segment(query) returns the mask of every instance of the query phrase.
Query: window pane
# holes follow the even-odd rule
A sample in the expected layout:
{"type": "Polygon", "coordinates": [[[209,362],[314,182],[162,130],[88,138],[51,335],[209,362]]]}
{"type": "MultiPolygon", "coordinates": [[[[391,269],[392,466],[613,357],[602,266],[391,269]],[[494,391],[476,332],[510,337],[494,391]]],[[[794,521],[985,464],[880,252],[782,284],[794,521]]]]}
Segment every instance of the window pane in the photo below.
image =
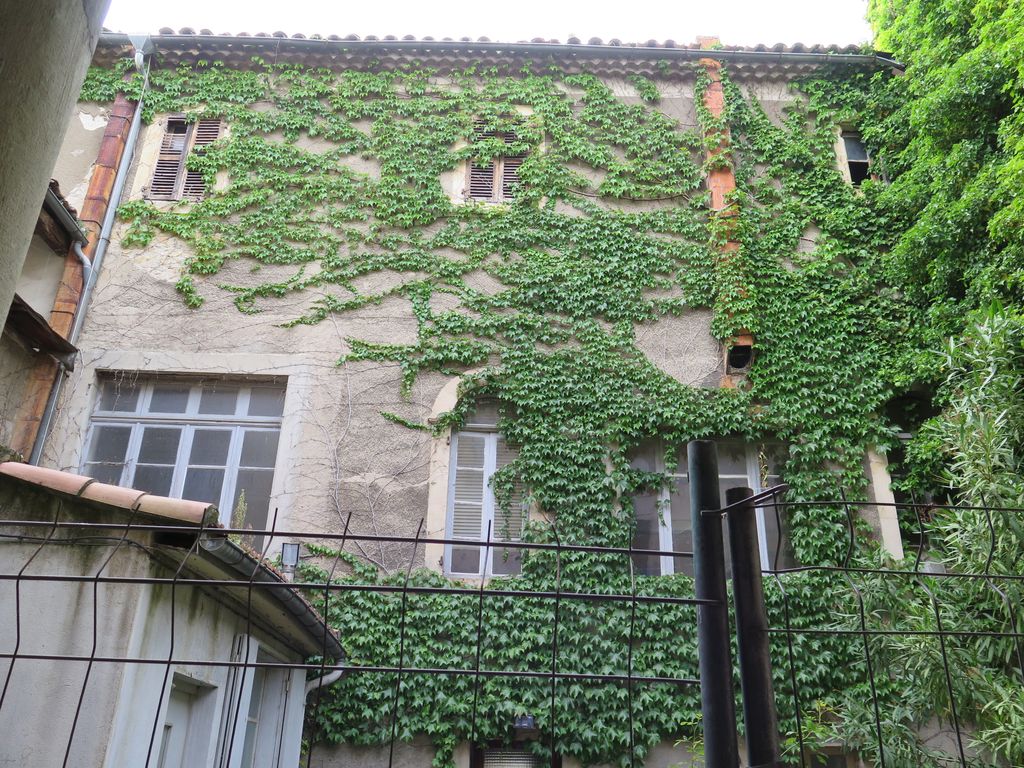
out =
{"type": "Polygon", "coordinates": [[[237,510],[244,494],[244,501],[246,509],[244,518],[245,526],[255,529],[264,529],[268,527],[270,497],[273,479],[273,470],[249,469],[241,469],[238,473],[235,495],[232,505],[232,511],[237,510]]]}
{"type": "Polygon", "coordinates": [[[719,475],[737,475],[745,478],[747,474],[746,449],[744,445],[733,443],[718,443],[717,448],[719,475]]]}
{"type": "Polygon", "coordinates": [[[656,460],[657,452],[662,449],[659,442],[649,440],[642,443],[637,449],[629,465],[634,469],[646,472],[652,472],[656,471],[656,460]]]}
{"type": "Polygon", "coordinates": [[[475,408],[466,416],[466,425],[476,427],[488,427],[492,428],[497,426],[498,418],[498,401],[492,398],[482,398],[476,404],[475,408]]]}
{"type": "Polygon", "coordinates": [[[152,464],[175,464],[181,432],[181,428],[151,427],[145,427],[138,457],[139,463],[152,464]]]}
{"type": "Polygon", "coordinates": [[[99,482],[117,485],[121,483],[124,466],[123,464],[87,464],[85,470],[85,474],[99,482]]]}
{"type": "Polygon", "coordinates": [[[452,538],[482,540],[482,507],[478,504],[471,504],[455,501],[453,506],[452,521],[452,538]]]}
{"type": "Polygon", "coordinates": [[[184,413],[187,406],[190,387],[186,384],[169,383],[154,385],[153,392],[148,412],[157,413],[184,413]]]}
{"type": "Polygon", "coordinates": [[[451,571],[457,573],[468,573],[475,574],[480,572],[480,549],[473,547],[452,547],[451,554],[451,571]]]}
{"type": "MultiPolygon", "coordinates": [[[[633,546],[639,549],[660,550],[660,521],[657,506],[657,494],[642,494],[634,497],[633,502],[636,515],[636,528],[633,541],[633,546]]],[[[659,575],[661,571],[659,555],[649,554],[638,554],[633,556],[634,568],[638,573],[646,575],[659,575]]]]}
{"type": "Polygon", "coordinates": [[[182,494],[182,498],[186,499],[214,504],[220,503],[225,471],[221,469],[190,468],[187,472],[182,494]]]}
{"type": "Polygon", "coordinates": [[[151,466],[141,465],[136,468],[134,479],[132,484],[134,488],[154,494],[165,496],[169,495],[174,470],[173,466],[151,466]]]}
{"type": "Polygon", "coordinates": [[[513,575],[521,572],[521,568],[522,550],[496,547],[491,549],[490,559],[491,569],[492,573],[496,575],[513,575]]]}
{"type": "Polygon", "coordinates": [[[778,515],[774,506],[758,510],[758,514],[763,516],[766,541],[767,562],[763,565],[770,569],[792,567],[796,564],[789,538],[786,534],[784,517],[782,520],[783,524],[781,531],[779,525],[780,519],[784,513],[783,509],[778,510],[778,515]]]}
{"type": "Polygon", "coordinates": [[[131,433],[131,426],[95,426],[92,440],[90,461],[116,464],[120,466],[124,464],[125,457],[131,433]]]}
{"type": "Polygon", "coordinates": [[[496,443],[496,462],[497,468],[501,468],[513,462],[518,457],[518,449],[507,445],[504,439],[498,435],[496,443]]]}
{"type": "Polygon", "coordinates": [[[242,679],[245,686],[251,685],[250,705],[247,717],[241,764],[242,768],[250,768],[254,765],[256,740],[257,733],[260,721],[265,674],[265,669],[261,667],[256,667],[251,670],[247,670],[242,679]]]}
{"type": "Polygon", "coordinates": [[[123,380],[108,380],[103,382],[100,397],[99,410],[115,412],[135,412],[138,403],[139,393],[139,386],[137,381],[123,380]]]}
{"type": "Polygon", "coordinates": [[[279,434],[277,430],[246,430],[244,434],[240,465],[248,467],[265,467],[274,468],[278,446],[279,434]]]}
{"type": "Polygon", "coordinates": [[[232,431],[224,429],[195,429],[189,460],[190,465],[209,465],[226,466],[232,431]]]}
{"type": "Polygon", "coordinates": [[[249,416],[268,416],[272,417],[281,416],[283,412],[284,396],[284,389],[279,387],[252,387],[248,411],[249,416]]]}
{"type": "Polygon", "coordinates": [[[238,387],[209,384],[204,386],[201,395],[198,413],[216,415],[235,415],[239,389],[238,387]]]}
{"type": "Polygon", "coordinates": [[[867,162],[869,158],[866,148],[860,137],[856,135],[848,135],[843,135],[844,144],[848,161],[860,161],[867,162]]]}
{"type": "MultiPolygon", "coordinates": [[[[689,493],[689,486],[686,480],[676,482],[674,491],[671,496],[671,505],[670,512],[672,539],[672,549],[677,551],[693,552],[692,522],[689,493]]],[[[673,557],[673,573],[682,573],[693,576],[693,557],[673,557]]]]}

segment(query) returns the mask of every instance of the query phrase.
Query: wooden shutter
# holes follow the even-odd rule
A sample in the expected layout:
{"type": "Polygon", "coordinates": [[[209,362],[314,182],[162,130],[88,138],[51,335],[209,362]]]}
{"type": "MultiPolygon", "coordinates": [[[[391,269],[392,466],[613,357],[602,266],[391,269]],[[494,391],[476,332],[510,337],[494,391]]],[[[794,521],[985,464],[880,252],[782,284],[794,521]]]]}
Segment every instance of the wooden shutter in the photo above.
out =
{"type": "Polygon", "coordinates": [[[501,200],[510,200],[514,199],[514,189],[520,182],[519,170],[524,158],[520,156],[502,158],[501,200]]]}
{"type": "Polygon", "coordinates": [[[493,161],[482,165],[471,163],[470,175],[469,196],[473,199],[490,201],[494,199],[494,187],[495,165],[493,161]]]}
{"type": "MultiPolygon", "coordinates": [[[[519,183],[519,169],[524,158],[520,156],[501,155],[484,164],[470,164],[469,197],[472,199],[496,202],[513,199],[512,187],[519,183]]],[[[501,132],[485,129],[483,121],[477,120],[474,127],[474,140],[478,141],[482,139],[499,138],[508,146],[518,140],[514,132],[501,132]]]]}
{"type": "MultiPolygon", "coordinates": [[[[212,143],[219,137],[222,123],[218,120],[201,120],[196,123],[193,134],[192,152],[212,143]]],[[[201,173],[186,169],[182,191],[182,199],[199,200],[205,195],[205,184],[201,173]]]]}
{"type": "Polygon", "coordinates": [[[189,127],[183,118],[169,118],[163,137],[159,155],[147,196],[149,199],[166,200],[176,199],[179,176],[183,166],[188,139],[189,127]]]}

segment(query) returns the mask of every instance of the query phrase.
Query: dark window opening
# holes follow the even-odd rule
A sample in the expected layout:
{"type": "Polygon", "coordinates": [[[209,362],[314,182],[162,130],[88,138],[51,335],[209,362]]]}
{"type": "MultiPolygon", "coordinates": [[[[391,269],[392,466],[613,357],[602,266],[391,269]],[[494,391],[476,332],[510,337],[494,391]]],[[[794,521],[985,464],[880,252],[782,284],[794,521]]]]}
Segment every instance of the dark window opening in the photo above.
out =
{"type": "Polygon", "coordinates": [[[870,159],[866,147],[858,133],[843,131],[842,136],[850,178],[853,186],[860,186],[862,182],[870,177],[870,159]]]}
{"type": "Polygon", "coordinates": [[[735,344],[727,351],[727,373],[740,372],[748,370],[752,362],[753,354],[752,346],[748,344],[735,344]]]}

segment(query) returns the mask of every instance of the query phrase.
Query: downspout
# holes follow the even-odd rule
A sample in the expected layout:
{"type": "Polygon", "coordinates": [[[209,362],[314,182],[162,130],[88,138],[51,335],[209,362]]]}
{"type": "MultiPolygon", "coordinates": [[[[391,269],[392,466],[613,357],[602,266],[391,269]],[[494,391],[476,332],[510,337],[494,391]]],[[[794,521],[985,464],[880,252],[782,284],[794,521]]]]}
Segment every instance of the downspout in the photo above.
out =
{"type": "MultiPolygon", "coordinates": [[[[80,243],[75,243],[75,253],[83,266],[83,287],[75,312],[72,324],[66,338],[75,346],[83,325],[87,308],[101,268],[127,178],[133,159],[140,129],[145,94],[148,87],[149,67],[148,55],[152,48],[150,37],[137,41],[133,39],[136,49],[136,66],[145,65],[143,84],[134,112],[100,228],[100,234],[90,260],[83,250],[80,243]]],[[[67,365],[60,364],[35,437],[29,463],[38,464],[55,415],[60,394],[68,373],[67,365]]]]}
{"type": "Polygon", "coordinates": [[[321,687],[325,687],[335,682],[342,677],[343,670],[335,670],[323,676],[309,681],[305,684],[305,696],[307,696],[313,691],[321,687]]]}

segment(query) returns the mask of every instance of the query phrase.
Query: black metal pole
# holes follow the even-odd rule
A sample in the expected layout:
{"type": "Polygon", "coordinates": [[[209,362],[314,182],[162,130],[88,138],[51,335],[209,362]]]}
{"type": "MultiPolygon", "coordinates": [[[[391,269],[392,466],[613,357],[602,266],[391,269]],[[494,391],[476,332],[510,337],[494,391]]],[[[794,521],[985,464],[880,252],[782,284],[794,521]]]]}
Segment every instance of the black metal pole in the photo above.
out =
{"type": "Polygon", "coordinates": [[[716,449],[712,441],[697,440],[687,443],[688,469],[693,529],[695,586],[696,597],[716,602],[697,605],[697,627],[705,764],[706,768],[736,768],[738,764],[736,725],[725,573],[723,535],[720,515],[703,513],[721,509],[716,449]]]}
{"type": "MultiPolygon", "coordinates": [[[[727,514],[730,538],[740,678],[743,696],[743,711],[746,734],[748,763],[751,768],[775,768],[781,766],[778,726],[774,700],[769,646],[754,503],[748,502],[740,506],[731,508],[727,514]]],[[[726,490],[726,505],[731,506],[750,498],[754,492],[748,488],[731,488],[726,490]]]]}

